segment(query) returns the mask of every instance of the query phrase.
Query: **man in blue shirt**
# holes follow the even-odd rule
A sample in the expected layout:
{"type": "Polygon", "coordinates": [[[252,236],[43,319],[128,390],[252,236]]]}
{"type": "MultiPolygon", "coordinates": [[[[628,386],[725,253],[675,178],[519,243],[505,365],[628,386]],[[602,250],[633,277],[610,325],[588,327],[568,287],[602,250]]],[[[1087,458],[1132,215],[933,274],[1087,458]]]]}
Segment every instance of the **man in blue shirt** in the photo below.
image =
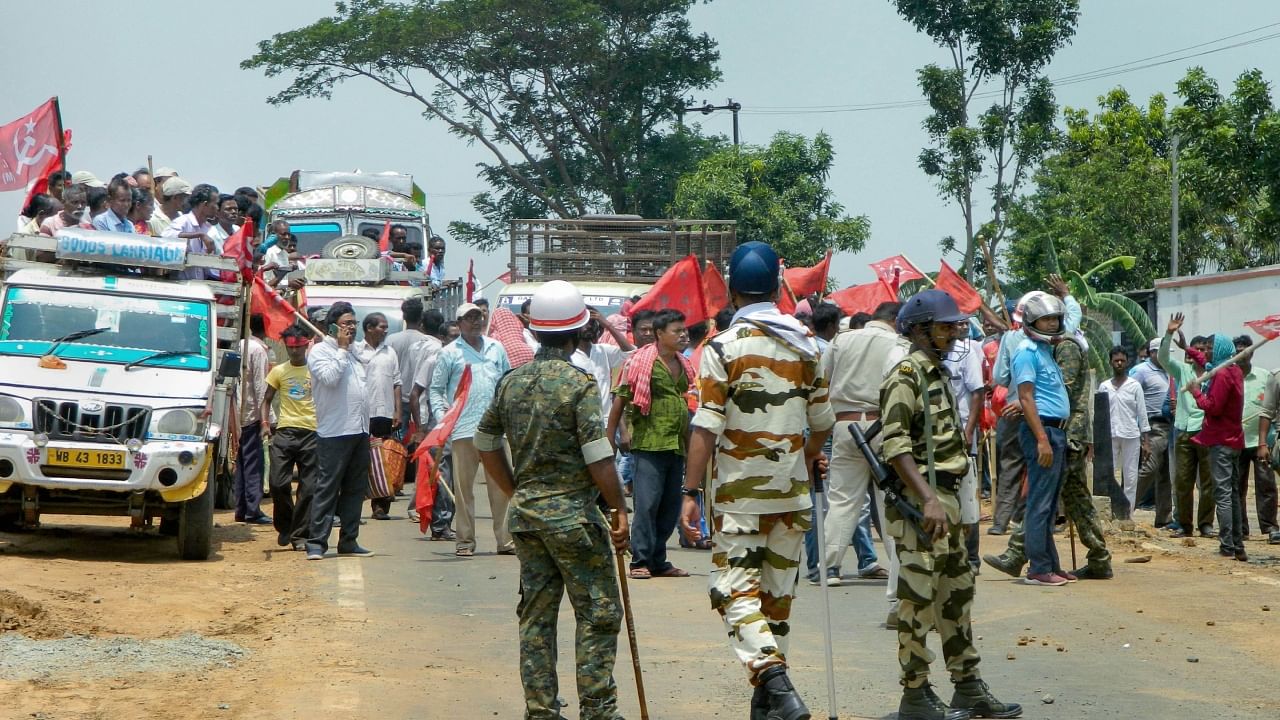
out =
{"type": "Polygon", "coordinates": [[[1070,414],[1069,400],[1061,372],[1053,357],[1050,343],[1063,334],[1064,304],[1060,299],[1046,293],[1037,293],[1026,299],[1023,314],[1025,339],[1018,346],[1011,360],[1011,380],[1016,389],[1025,420],[1021,430],[1021,443],[1028,471],[1028,484],[1025,521],[1025,547],[1030,566],[1025,582],[1034,585],[1061,586],[1076,579],[1061,568],[1052,536],[1057,500],[1064,476],[1067,441],[1065,427],[1070,414]]]}
{"type": "Polygon", "coordinates": [[[1145,408],[1150,428],[1149,449],[1145,462],[1140,466],[1136,491],[1137,503],[1140,508],[1148,497],[1154,498],[1155,515],[1155,525],[1158,529],[1172,523],[1172,487],[1169,452],[1172,446],[1173,414],[1170,407],[1170,377],[1158,360],[1160,337],[1149,341],[1147,358],[1129,371],[1129,375],[1142,386],[1145,408]]]}
{"type": "Polygon", "coordinates": [[[95,230],[128,233],[134,233],[134,226],[127,218],[132,205],[132,197],[129,186],[123,179],[112,180],[108,188],[108,209],[92,219],[92,225],[95,230]]]}

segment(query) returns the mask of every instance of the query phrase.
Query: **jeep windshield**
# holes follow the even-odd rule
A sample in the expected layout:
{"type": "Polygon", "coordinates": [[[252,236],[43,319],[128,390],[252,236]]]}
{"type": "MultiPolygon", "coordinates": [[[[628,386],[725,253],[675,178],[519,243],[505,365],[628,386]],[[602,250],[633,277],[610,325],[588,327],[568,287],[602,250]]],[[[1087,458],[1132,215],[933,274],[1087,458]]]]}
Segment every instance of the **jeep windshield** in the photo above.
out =
{"type": "Polygon", "coordinates": [[[40,357],[51,352],[57,340],[86,328],[102,330],[57,348],[57,355],[63,359],[116,364],[138,363],[144,366],[204,371],[210,370],[211,329],[209,302],[178,299],[122,296],[113,294],[15,286],[5,289],[3,310],[0,314],[0,355],[40,357]]]}

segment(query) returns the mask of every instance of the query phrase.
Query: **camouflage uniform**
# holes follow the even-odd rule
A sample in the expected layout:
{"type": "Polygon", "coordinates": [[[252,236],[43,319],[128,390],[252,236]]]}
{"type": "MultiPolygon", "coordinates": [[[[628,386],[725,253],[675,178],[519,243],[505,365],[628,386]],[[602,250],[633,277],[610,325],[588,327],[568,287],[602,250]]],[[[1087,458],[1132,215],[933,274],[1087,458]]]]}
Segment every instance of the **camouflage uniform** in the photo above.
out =
{"type": "MultiPolygon", "coordinates": [[[[1088,549],[1088,568],[1105,575],[1111,573],[1111,555],[1106,546],[1102,527],[1095,510],[1086,477],[1086,453],[1093,440],[1089,395],[1088,368],[1082,347],[1074,341],[1064,340],[1055,345],[1054,358],[1060,368],[1069,398],[1071,413],[1066,426],[1067,450],[1064,481],[1061,492],[1061,499],[1066,515],[1075,526],[1082,542],[1088,549]]],[[[1023,525],[1019,523],[1010,539],[1004,558],[1007,563],[1020,566],[1026,562],[1023,525]]]]}
{"type": "Polygon", "coordinates": [[[763,670],[786,663],[790,611],[797,584],[804,533],[809,527],[811,502],[808,491],[808,472],[804,462],[805,428],[822,433],[835,424],[825,381],[820,372],[817,343],[800,327],[782,329],[754,318],[781,318],[775,310],[749,313],[708,343],[702,357],[699,381],[700,405],[692,424],[717,436],[711,493],[714,549],[710,594],[712,607],[722,615],[732,648],[755,685],[763,670]]]}
{"type": "Polygon", "coordinates": [[[521,677],[525,692],[526,720],[558,719],[556,660],[556,625],[562,594],[567,590],[577,621],[576,649],[578,689],[582,720],[617,720],[617,691],[612,675],[621,616],[619,596],[606,520],[596,504],[598,493],[586,465],[612,457],[612,450],[604,435],[598,390],[593,378],[570,364],[567,352],[545,347],[539,350],[534,361],[511,372],[501,383],[474,436],[477,450],[499,450],[503,434],[509,442],[516,487],[508,509],[508,519],[521,569],[521,600],[518,606],[521,677]]]}
{"type": "MultiPolygon", "coordinates": [[[[974,574],[968,560],[956,489],[960,477],[968,470],[968,459],[948,376],[929,354],[916,349],[887,376],[880,389],[880,411],[883,427],[882,457],[887,461],[909,452],[927,478],[928,454],[922,390],[927,388],[933,432],[934,468],[939,481],[935,491],[950,527],[946,536],[927,547],[892,505],[886,509],[890,534],[895,538],[900,570],[897,593],[900,682],[909,689],[926,686],[934,654],[927,648],[927,634],[936,627],[942,639],[942,650],[953,682],[979,679],[979,655],[973,644],[970,613],[974,592],[974,574]]],[[[905,498],[921,509],[923,500],[908,488],[905,498]]]]}

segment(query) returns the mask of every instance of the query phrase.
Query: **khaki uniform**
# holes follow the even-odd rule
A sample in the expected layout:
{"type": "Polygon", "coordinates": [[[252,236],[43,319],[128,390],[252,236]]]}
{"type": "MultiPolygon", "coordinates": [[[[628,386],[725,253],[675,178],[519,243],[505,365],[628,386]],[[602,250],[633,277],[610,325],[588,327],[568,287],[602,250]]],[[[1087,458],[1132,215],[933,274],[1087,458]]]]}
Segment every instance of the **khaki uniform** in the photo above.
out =
{"type": "Polygon", "coordinates": [[[790,611],[798,580],[803,537],[810,524],[809,474],[804,462],[805,428],[821,433],[831,428],[835,420],[819,365],[818,347],[811,334],[771,309],[750,313],[710,341],[702,355],[699,381],[700,405],[692,424],[717,436],[711,492],[714,551],[710,595],[712,607],[722,615],[732,650],[745,667],[753,684],[764,669],[786,664],[790,611]]]}
{"type": "MultiPolygon", "coordinates": [[[[1060,368],[1067,391],[1071,410],[1066,429],[1067,439],[1067,454],[1061,499],[1066,515],[1074,525],[1088,551],[1087,558],[1090,569],[1104,574],[1111,571],[1111,555],[1106,545],[1101,524],[1094,507],[1086,476],[1086,456],[1088,447],[1093,441],[1089,396],[1088,367],[1083,349],[1077,342],[1061,341],[1054,349],[1054,358],[1060,368]]],[[[1020,522],[1011,537],[1004,557],[1011,562],[1020,565],[1025,562],[1025,530],[1020,522]]]]}
{"type": "MultiPolygon", "coordinates": [[[[900,568],[897,592],[900,681],[907,688],[918,688],[926,684],[934,655],[927,647],[927,634],[936,627],[941,637],[947,667],[954,682],[978,679],[979,654],[973,645],[970,612],[974,594],[974,575],[967,556],[956,489],[960,477],[968,470],[968,458],[949,381],[942,367],[923,351],[915,350],[887,376],[880,390],[880,412],[883,429],[882,456],[886,461],[909,452],[926,478],[929,461],[923,401],[927,394],[932,424],[934,452],[933,465],[939,481],[935,493],[947,517],[949,528],[947,535],[931,545],[923,544],[898,511],[891,507],[886,510],[890,533],[895,539],[900,568]]],[[[923,509],[923,500],[908,489],[905,496],[917,509],[923,509]]]]}
{"type": "Polygon", "coordinates": [[[584,720],[618,720],[616,685],[612,676],[621,617],[619,594],[606,521],[596,502],[599,494],[586,465],[612,457],[612,449],[604,435],[599,393],[593,378],[570,364],[566,352],[543,347],[533,361],[511,372],[499,385],[493,401],[480,422],[474,440],[477,451],[500,451],[504,434],[509,444],[516,486],[508,508],[508,523],[520,563],[521,599],[518,605],[521,677],[526,700],[525,720],[549,720],[561,717],[557,701],[556,651],[557,619],[562,596],[567,592],[577,620],[576,649],[580,717],[584,720]]]}

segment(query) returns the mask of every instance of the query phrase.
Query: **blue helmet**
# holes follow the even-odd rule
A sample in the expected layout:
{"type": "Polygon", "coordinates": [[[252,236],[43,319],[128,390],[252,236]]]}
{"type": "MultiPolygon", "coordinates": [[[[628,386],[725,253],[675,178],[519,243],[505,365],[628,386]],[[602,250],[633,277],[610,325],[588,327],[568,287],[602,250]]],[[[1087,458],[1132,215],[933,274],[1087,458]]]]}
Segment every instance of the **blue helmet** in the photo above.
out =
{"type": "Polygon", "coordinates": [[[928,289],[918,293],[903,303],[896,320],[897,332],[906,335],[912,325],[929,322],[952,323],[966,320],[969,316],[961,311],[955,301],[947,292],[937,289],[928,289]]]}
{"type": "Polygon", "coordinates": [[[766,243],[758,241],[752,241],[741,244],[736,248],[729,261],[729,288],[734,291],[749,294],[765,294],[774,292],[778,288],[780,263],[778,256],[771,246],[766,243]]]}

